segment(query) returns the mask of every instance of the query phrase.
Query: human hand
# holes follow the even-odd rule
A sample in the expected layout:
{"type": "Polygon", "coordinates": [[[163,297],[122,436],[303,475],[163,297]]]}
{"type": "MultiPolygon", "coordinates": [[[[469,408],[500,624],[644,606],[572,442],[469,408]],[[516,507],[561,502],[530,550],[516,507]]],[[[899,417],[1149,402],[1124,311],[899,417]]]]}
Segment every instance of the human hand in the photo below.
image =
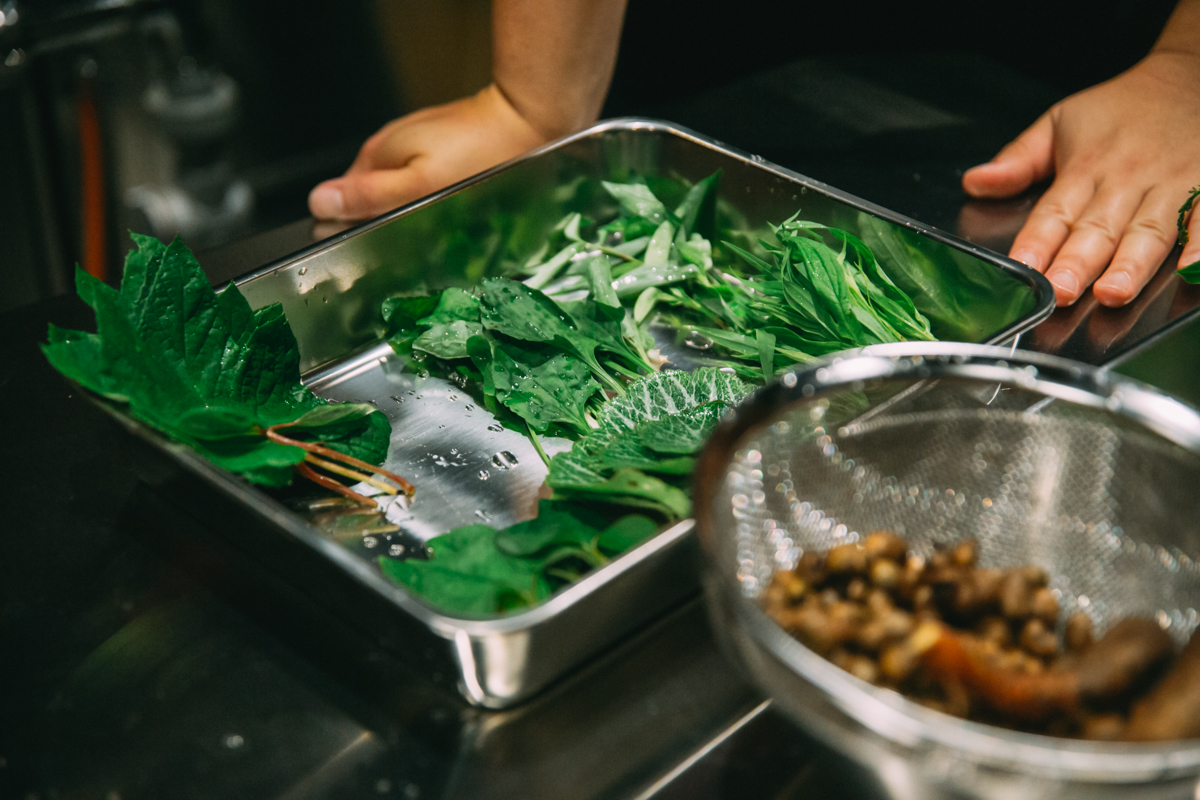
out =
{"type": "MultiPolygon", "coordinates": [[[[1149,280],[1176,243],[1176,215],[1191,186],[1200,180],[1200,57],[1175,51],[1154,52],[1125,73],[1056,104],[988,163],[969,169],[963,176],[963,188],[974,197],[1009,197],[1054,174],[1053,183],[1036,205],[1010,249],[1011,257],[1045,273],[1055,288],[1058,305],[1071,305],[1094,280],[1093,293],[1100,303],[1113,307],[1128,304],[1149,280]]],[[[1190,240],[1179,260],[1182,265],[1200,260],[1200,218],[1194,216],[1188,224],[1190,240]]]]}
{"type": "Polygon", "coordinates": [[[423,109],[388,123],[364,143],[346,175],[319,184],[308,196],[310,212],[319,219],[359,220],[375,216],[475,174],[544,143],[547,139],[526,121],[494,84],[473,96],[439,106],[423,109]]]}

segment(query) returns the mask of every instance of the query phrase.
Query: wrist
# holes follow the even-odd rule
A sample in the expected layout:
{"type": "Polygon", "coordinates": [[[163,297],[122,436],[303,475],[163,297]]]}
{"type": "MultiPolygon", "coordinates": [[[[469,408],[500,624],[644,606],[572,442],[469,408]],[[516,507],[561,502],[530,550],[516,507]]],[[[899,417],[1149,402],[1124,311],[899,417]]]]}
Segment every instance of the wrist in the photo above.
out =
{"type": "Polygon", "coordinates": [[[545,141],[553,140],[580,130],[595,121],[596,115],[583,108],[583,104],[564,101],[561,96],[549,102],[538,93],[523,91],[520,86],[515,86],[498,76],[490,87],[545,141]]]}
{"type": "Polygon", "coordinates": [[[527,150],[538,146],[556,137],[548,135],[523,112],[500,87],[497,83],[493,82],[478,93],[475,97],[486,105],[491,115],[498,117],[507,129],[512,132],[514,138],[522,141],[527,150]]]}
{"type": "Polygon", "coordinates": [[[1200,58],[1200,0],[1180,0],[1160,35],[1151,50],[1149,55],[1159,55],[1170,54],[1200,58]]]}

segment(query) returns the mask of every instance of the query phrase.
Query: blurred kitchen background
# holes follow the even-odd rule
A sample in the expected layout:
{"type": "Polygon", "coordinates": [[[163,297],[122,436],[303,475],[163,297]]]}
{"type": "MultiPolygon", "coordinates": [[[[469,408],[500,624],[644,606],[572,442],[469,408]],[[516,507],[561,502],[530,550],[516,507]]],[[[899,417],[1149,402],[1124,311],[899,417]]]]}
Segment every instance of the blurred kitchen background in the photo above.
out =
{"type": "MultiPolygon", "coordinates": [[[[71,290],[74,264],[115,283],[131,230],[167,238],[178,234],[199,253],[306,217],[306,194],[318,181],[342,173],[367,135],[408,110],[461,97],[486,85],[490,71],[490,0],[345,0],[338,4],[265,0],[0,0],[0,311],[71,290]]],[[[845,2],[841,3],[693,0],[631,0],[618,69],[604,116],[639,114],[687,117],[687,100],[788,63],[825,55],[845,59],[953,51],[1016,75],[1036,77],[1043,94],[1030,98],[1031,108],[1118,72],[1145,52],[1172,7],[1170,2],[1100,2],[1087,5],[1022,2],[1002,4],[845,2]]],[[[824,67],[795,74],[795,89],[819,79],[824,87],[861,87],[862,81],[830,80],[824,67]]],[[[719,112],[701,132],[722,136],[719,112]]],[[[780,160],[767,143],[755,150],[780,160]]],[[[970,95],[970,85],[949,90],[970,95]]],[[[776,131],[779,142],[794,133],[776,131]]]]}

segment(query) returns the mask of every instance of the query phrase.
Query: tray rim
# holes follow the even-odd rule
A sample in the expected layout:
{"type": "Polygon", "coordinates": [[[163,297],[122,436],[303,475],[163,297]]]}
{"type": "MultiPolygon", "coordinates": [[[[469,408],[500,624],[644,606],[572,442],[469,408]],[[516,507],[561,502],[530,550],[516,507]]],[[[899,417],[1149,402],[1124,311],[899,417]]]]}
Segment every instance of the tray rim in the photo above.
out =
{"type": "MultiPolygon", "coordinates": [[[[446,615],[387,579],[373,565],[323,536],[319,530],[273,497],[209,462],[186,446],[175,443],[113,405],[88,395],[129,432],[167,454],[172,460],[322,556],[327,557],[358,582],[417,619],[439,637],[456,643],[463,634],[476,639],[524,632],[557,615],[641,563],[685,540],[695,527],[694,519],[681,520],[528,610],[487,618],[446,615]]],[[[586,138],[615,131],[644,131],[675,136],[829,196],[852,207],[906,227],[922,235],[968,253],[1014,276],[1034,291],[1036,305],[1028,314],[995,333],[987,343],[1007,342],[1047,318],[1054,311],[1054,294],[1048,279],[1026,265],[744,151],[673,123],[645,117],[624,117],[602,121],[572,135],[566,136],[271,262],[218,286],[240,285],[294,265],[347,240],[428,206],[523,162],[586,138]]],[[[315,366],[300,377],[304,383],[361,355],[362,350],[377,346],[378,342],[355,349],[337,360],[315,366]]]]}
{"type": "MultiPolygon", "coordinates": [[[[1020,334],[1048,318],[1056,307],[1054,290],[1045,275],[1014,259],[839,189],[828,184],[672,122],[648,117],[627,116],[603,120],[576,133],[557,139],[467,178],[275,260],[217,287],[219,289],[229,284],[240,285],[299,262],[353,237],[434,203],[523,162],[589,137],[614,131],[645,131],[673,135],[815,190],[859,210],[901,225],[938,242],[966,252],[1015,277],[1035,291],[1035,306],[1027,315],[993,334],[984,344],[1000,343],[1020,334]]],[[[325,365],[318,365],[301,377],[323,369],[325,365]]]]}

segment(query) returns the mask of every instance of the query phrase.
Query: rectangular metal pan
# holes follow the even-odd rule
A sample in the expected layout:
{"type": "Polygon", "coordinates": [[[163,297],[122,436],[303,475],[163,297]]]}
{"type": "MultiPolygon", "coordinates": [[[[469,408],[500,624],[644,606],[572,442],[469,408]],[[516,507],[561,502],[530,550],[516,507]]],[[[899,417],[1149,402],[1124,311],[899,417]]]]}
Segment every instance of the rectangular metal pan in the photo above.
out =
{"type": "MultiPolygon", "coordinates": [[[[394,430],[387,465],[418,487],[412,507],[392,506],[386,516],[405,535],[423,540],[461,525],[484,522],[500,527],[533,515],[546,470],[525,437],[502,428],[459,385],[404,370],[382,339],[381,300],[399,292],[470,284],[502,258],[525,259],[565,212],[578,209],[580,182],[626,178],[631,174],[696,181],[721,168],[720,196],[754,230],[801,212],[802,217],[856,231],[865,214],[897,226],[911,246],[946,263],[944,280],[958,287],[959,305],[975,323],[962,339],[1007,342],[1051,314],[1054,294],[1044,277],[1017,263],[666,122],[625,118],[602,123],[246,275],[236,282],[254,308],[281,302],[299,344],[306,384],[325,398],[371,402],[388,415],[394,430]],[[492,236],[502,247],[482,257],[463,244],[492,236]]],[[[368,633],[379,645],[427,663],[430,673],[446,676],[474,704],[500,709],[517,703],[699,590],[691,520],[680,523],[557,594],[540,607],[496,619],[458,619],[439,613],[381,576],[375,560],[399,540],[348,528],[317,525],[307,516],[114,412],[137,444],[140,473],[155,491],[262,565],[368,633]]],[[[570,445],[550,438],[544,442],[551,454],[570,445]]]]}

